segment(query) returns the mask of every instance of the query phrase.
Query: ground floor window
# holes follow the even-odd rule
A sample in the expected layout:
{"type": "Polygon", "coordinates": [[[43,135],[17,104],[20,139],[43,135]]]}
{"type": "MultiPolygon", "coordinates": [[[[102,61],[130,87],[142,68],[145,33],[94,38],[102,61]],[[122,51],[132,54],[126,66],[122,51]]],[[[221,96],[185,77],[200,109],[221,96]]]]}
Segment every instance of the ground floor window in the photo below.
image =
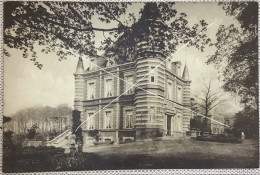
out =
{"type": "Polygon", "coordinates": [[[106,111],[105,114],[104,123],[105,125],[104,124],[105,129],[111,129],[112,127],[112,111],[106,111]]]}
{"type": "Polygon", "coordinates": [[[94,115],[93,117],[94,113],[88,113],[87,120],[87,129],[91,130],[95,129],[94,122],[94,115]]]}
{"type": "Polygon", "coordinates": [[[125,125],[125,128],[132,128],[133,127],[132,120],[132,114],[133,116],[132,111],[126,111],[125,125]]]}

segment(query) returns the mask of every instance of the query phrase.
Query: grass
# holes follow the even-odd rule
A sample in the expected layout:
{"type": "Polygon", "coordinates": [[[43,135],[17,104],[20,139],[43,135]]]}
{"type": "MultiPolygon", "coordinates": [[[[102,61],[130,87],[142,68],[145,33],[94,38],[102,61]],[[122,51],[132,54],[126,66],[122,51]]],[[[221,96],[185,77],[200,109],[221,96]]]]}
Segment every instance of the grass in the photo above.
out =
{"type": "Polygon", "coordinates": [[[198,141],[183,139],[181,140],[166,140],[154,142],[150,141],[116,145],[104,146],[87,147],[84,153],[78,153],[73,156],[72,155],[63,153],[60,149],[52,147],[35,147],[21,148],[21,150],[12,154],[10,152],[4,156],[3,165],[4,172],[25,172],[70,171],[97,170],[108,170],[131,169],[170,169],[193,168],[255,168],[259,167],[258,140],[244,140],[241,144],[198,141]]]}
{"type": "Polygon", "coordinates": [[[134,143],[103,147],[96,147],[88,148],[86,151],[96,153],[104,159],[104,169],[165,169],[188,168],[255,168],[259,167],[258,140],[244,140],[242,144],[227,143],[207,142],[188,140],[168,140],[166,141],[160,141],[156,143],[151,141],[145,142],[138,142],[134,143]]]}

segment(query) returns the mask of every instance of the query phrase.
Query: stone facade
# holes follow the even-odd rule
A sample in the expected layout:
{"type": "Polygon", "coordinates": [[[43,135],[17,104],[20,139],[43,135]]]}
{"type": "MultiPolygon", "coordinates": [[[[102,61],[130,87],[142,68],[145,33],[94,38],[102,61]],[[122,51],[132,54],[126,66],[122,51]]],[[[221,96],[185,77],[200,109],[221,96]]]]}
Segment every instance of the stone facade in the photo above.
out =
{"type": "Polygon", "coordinates": [[[180,62],[172,62],[166,61],[151,73],[143,79],[144,76],[162,62],[165,58],[160,55],[144,55],[137,58],[136,62],[110,65],[106,59],[102,58],[97,59],[103,59],[103,61],[92,63],[101,68],[84,69],[83,62],[80,57],[75,74],[75,100],[74,109],[81,111],[81,122],[87,120],[82,126],[84,139],[86,144],[90,138],[87,132],[97,129],[99,132],[101,141],[105,141],[110,140],[119,143],[131,140],[138,140],[151,138],[155,130],[159,131],[166,135],[177,137],[184,136],[189,127],[191,114],[181,106],[190,107],[190,81],[186,64],[182,77],[180,72],[181,66],[180,62]],[[132,84],[138,83],[134,88],[130,88],[132,84]],[[113,104],[108,105],[112,100],[113,104]],[[113,77],[109,72],[115,75],[113,77]]]}
{"type": "MultiPolygon", "coordinates": [[[[91,130],[98,130],[99,136],[101,142],[112,141],[116,143],[146,139],[161,135],[166,136],[183,137],[189,129],[191,113],[182,107],[190,107],[190,80],[187,66],[185,64],[183,75],[181,71],[181,62],[177,61],[171,61],[166,54],[163,40],[166,26],[158,16],[146,14],[155,14],[157,8],[156,4],[148,4],[144,9],[142,16],[133,28],[138,28],[138,31],[133,31],[131,35],[136,37],[134,47],[123,49],[134,51],[127,54],[129,58],[123,58],[127,61],[118,60],[113,54],[106,54],[102,57],[88,59],[92,63],[86,70],[80,57],[75,74],[75,101],[74,108],[81,111],[81,121],[87,120],[82,126],[85,141],[92,142],[89,134],[91,130]],[[133,84],[137,86],[132,87],[133,84]]],[[[122,36],[117,43],[116,48],[120,47],[120,43],[127,39],[128,36],[122,36]]]]}

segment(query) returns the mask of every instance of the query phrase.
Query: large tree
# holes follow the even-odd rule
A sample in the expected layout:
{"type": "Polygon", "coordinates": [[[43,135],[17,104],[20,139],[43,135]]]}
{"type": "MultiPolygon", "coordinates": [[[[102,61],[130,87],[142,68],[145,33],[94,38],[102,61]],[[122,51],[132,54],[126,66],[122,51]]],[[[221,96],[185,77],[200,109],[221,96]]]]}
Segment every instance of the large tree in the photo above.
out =
{"type": "MultiPolygon", "coordinates": [[[[135,24],[140,18],[148,18],[152,20],[160,19],[165,25],[164,37],[159,37],[165,44],[159,45],[169,52],[174,52],[179,44],[190,42],[189,45],[192,45],[201,50],[211,41],[202,30],[205,30],[208,24],[203,20],[197,22],[199,23],[189,28],[185,13],[177,12],[173,2],[169,3],[164,2],[156,3],[140,3],[141,11],[141,15],[137,15],[129,10],[132,4],[128,2],[57,2],[43,1],[45,2],[4,2],[4,44],[10,48],[22,49],[24,57],[30,57],[34,64],[41,68],[43,67],[37,60],[37,54],[35,49],[35,45],[39,45],[44,49],[40,50],[45,53],[56,52],[61,60],[73,52],[79,55],[97,56],[97,49],[107,50],[109,48],[113,50],[114,41],[118,40],[116,50],[129,49],[130,50],[134,48],[136,44],[135,39],[141,37],[134,34],[138,34],[138,30],[143,29],[145,23],[135,24]],[[104,39],[100,48],[96,48],[95,39],[97,31],[99,35],[103,33],[104,39]],[[61,48],[72,51],[68,52],[61,48]]],[[[120,58],[124,58],[125,53],[117,53],[120,58]]],[[[9,55],[8,49],[4,50],[5,55],[9,55]]],[[[140,34],[145,34],[144,30],[140,34]]]]}
{"type": "Polygon", "coordinates": [[[200,112],[204,114],[205,116],[209,116],[214,108],[218,106],[221,102],[223,102],[222,96],[224,95],[220,88],[216,88],[215,84],[214,83],[214,79],[212,78],[208,79],[210,80],[205,80],[204,78],[203,86],[198,93],[198,95],[195,95],[200,112]]]}
{"type": "MultiPolygon", "coordinates": [[[[197,110],[201,112],[204,116],[209,117],[211,117],[212,113],[212,110],[217,107],[220,103],[224,101],[222,97],[224,94],[221,89],[220,87],[216,87],[216,83],[214,83],[214,77],[212,77],[208,80],[205,79],[201,81],[203,82],[203,86],[201,88],[198,93],[198,95],[195,95],[198,106],[198,108],[197,110]]],[[[198,128],[203,132],[211,132],[211,127],[209,118],[205,118],[202,115],[198,114],[193,118],[196,119],[192,122],[195,122],[198,128]],[[203,120],[200,119],[202,119],[203,117],[203,120]]]]}
{"type": "Polygon", "coordinates": [[[258,114],[259,116],[258,111],[249,106],[247,106],[241,111],[237,113],[236,112],[234,125],[232,131],[235,136],[239,137],[241,136],[241,132],[244,132],[246,138],[259,138],[259,134],[258,129],[259,129],[258,114]]]}
{"type": "Polygon", "coordinates": [[[257,32],[258,24],[258,6],[257,2],[229,2],[227,3],[220,3],[220,4],[226,12],[228,16],[229,15],[233,17],[237,20],[238,24],[231,24],[228,26],[220,26],[218,31],[216,35],[217,37],[217,42],[215,43],[216,49],[217,47],[215,54],[210,57],[208,61],[209,64],[214,64],[222,74],[221,78],[224,82],[223,89],[230,92],[237,93],[241,98],[241,102],[247,105],[253,106],[256,108],[258,105],[258,30],[257,32]]]}
{"type": "Polygon", "coordinates": [[[39,127],[41,133],[42,132],[50,132],[50,129],[54,129],[55,127],[55,130],[61,132],[69,126],[71,122],[72,108],[65,104],[62,104],[54,108],[48,106],[42,107],[44,106],[35,106],[17,111],[13,116],[12,114],[12,120],[13,126],[17,124],[18,124],[18,128],[15,130],[19,133],[24,133],[35,124],[39,127]],[[51,125],[52,122],[54,126],[51,125]]]}

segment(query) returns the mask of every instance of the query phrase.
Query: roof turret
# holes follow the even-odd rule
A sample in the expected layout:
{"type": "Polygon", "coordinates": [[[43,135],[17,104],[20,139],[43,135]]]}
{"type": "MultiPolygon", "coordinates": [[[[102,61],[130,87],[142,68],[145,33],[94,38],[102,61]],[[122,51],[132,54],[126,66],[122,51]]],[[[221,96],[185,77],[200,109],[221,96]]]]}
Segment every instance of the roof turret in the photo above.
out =
{"type": "Polygon", "coordinates": [[[77,68],[76,67],[76,72],[75,73],[77,74],[84,73],[84,67],[82,58],[80,57],[78,61],[77,68]]]}
{"type": "Polygon", "coordinates": [[[186,62],[185,64],[182,77],[184,80],[189,80],[190,82],[190,79],[188,69],[186,62]]]}

